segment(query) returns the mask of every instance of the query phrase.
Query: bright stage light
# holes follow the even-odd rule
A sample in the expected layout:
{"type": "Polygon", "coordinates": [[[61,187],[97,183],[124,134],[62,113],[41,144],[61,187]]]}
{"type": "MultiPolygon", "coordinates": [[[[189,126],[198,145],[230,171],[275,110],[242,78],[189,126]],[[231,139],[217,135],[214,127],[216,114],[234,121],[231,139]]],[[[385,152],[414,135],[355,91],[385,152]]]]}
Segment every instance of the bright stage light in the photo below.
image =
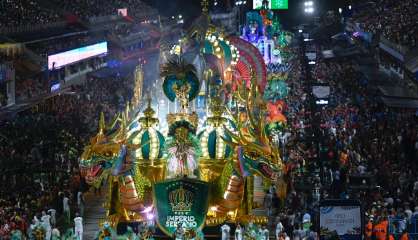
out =
{"type": "Polygon", "coordinates": [[[305,2],[304,3],[305,8],[306,7],[313,6],[313,1],[307,1],[305,2]]]}
{"type": "Polygon", "coordinates": [[[314,11],[314,7],[313,9],[314,3],[313,1],[305,1],[304,4],[305,7],[304,10],[305,13],[313,13],[314,11]]]}
{"type": "Polygon", "coordinates": [[[316,104],[319,105],[325,105],[329,103],[329,101],[327,100],[320,99],[322,100],[316,100],[316,104]]]}
{"type": "Polygon", "coordinates": [[[317,63],[314,61],[309,61],[308,64],[311,65],[315,65],[317,63]]]}
{"type": "Polygon", "coordinates": [[[338,10],[341,15],[342,12],[342,8],[339,8],[338,10]]]}
{"type": "Polygon", "coordinates": [[[352,6],[350,5],[348,7],[350,11],[352,8],[352,6]]]}
{"type": "Polygon", "coordinates": [[[314,8],[312,7],[308,7],[310,8],[306,8],[304,9],[306,13],[313,13],[314,12],[314,8]]]}
{"type": "Polygon", "coordinates": [[[301,33],[304,31],[301,29],[299,29],[298,32],[301,33]]]}
{"type": "Polygon", "coordinates": [[[145,209],[141,212],[144,213],[149,213],[153,210],[153,206],[151,205],[152,206],[145,207],[145,209]]]}
{"type": "Polygon", "coordinates": [[[247,4],[246,3],[246,1],[238,1],[234,3],[236,4],[234,5],[239,6],[247,4]]]}

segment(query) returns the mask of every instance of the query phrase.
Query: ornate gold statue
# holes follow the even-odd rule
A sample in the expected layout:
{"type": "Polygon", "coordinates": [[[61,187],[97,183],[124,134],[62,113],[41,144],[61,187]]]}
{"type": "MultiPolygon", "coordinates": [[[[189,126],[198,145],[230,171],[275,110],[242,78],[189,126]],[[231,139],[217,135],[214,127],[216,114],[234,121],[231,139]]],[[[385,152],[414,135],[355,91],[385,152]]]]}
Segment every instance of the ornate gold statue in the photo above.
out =
{"type": "Polygon", "coordinates": [[[186,112],[188,107],[188,103],[189,101],[188,96],[191,89],[190,85],[186,83],[180,86],[179,86],[176,84],[174,84],[173,89],[175,93],[177,98],[179,101],[181,105],[181,112],[186,112]]]}

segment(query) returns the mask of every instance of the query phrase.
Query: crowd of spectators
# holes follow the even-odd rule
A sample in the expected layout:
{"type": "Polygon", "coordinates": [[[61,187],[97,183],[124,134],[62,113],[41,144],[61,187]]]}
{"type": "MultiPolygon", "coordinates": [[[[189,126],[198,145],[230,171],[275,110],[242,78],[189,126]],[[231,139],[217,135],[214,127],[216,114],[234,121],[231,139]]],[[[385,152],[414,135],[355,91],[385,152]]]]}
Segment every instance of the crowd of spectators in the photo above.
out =
{"type": "Polygon", "coordinates": [[[48,40],[26,45],[28,48],[37,54],[46,59],[48,55],[53,54],[60,52],[66,51],[84,46],[85,46],[91,43],[96,43],[100,40],[95,40],[92,36],[86,33],[82,33],[60,38],[55,38],[48,40]]]}
{"type": "MultiPolygon", "coordinates": [[[[418,166],[418,117],[415,109],[390,108],[380,101],[377,93],[363,74],[358,71],[358,58],[322,59],[318,58],[313,68],[306,64],[302,49],[295,48],[293,54],[300,56],[291,63],[291,74],[287,81],[291,90],[286,100],[287,105],[286,114],[290,126],[284,135],[287,143],[283,149],[283,158],[290,172],[289,191],[284,210],[277,213],[275,223],[281,222],[288,236],[299,238],[308,237],[309,228],[301,231],[307,217],[317,224],[314,218],[318,212],[318,200],[323,199],[355,199],[360,201],[366,213],[366,223],[374,227],[387,222],[385,230],[387,234],[392,233],[397,236],[407,232],[414,235],[413,229],[418,223],[418,179],[415,173],[418,166]],[[319,106],[312,103],[310,94],[312,82],[329,85],[332,90],[328,105],[319,106]]],[[[377,237],[374,229],[365,233],[377,237]]],[[[309,49],[321,49],[322,46],[316,44],[309,49]]],[[[278,202],[273,202],[272,206],[279,206],[278,202]]]]}
{"type": "Polygon", "coordinates": [[[67,83],[67,80],[74,74],[86,69],[96,70],[101,68],[106,61],[106,59],[100,56],[92,58],[85,61],[76,63],[70,65],[65,68],[60,68],[47,71],[49,72],[44,72],[31,75],[23,74],[20,71],[16,71],[15,78],[15,99],[16,103],[19,103],[35,101],[53,94],[57,90],[52,90],[54,84],[60,84],[60,91],[63,87],[68,88],[72,83],[67,83]]]}
{"type": "MultiPolygon", "coordinates": [[[[64,226],[69,227],[70,219],[64,217],[64,198],[71,199],[69,205],[73,212],[78,211],[76,207],[77,200],[75,198],[82,185],[80,176],[74,171],[68,172],[56,172],[49,176],[46,174],[23,173],[19,172],[12,175],[8,174],[3,176],[4,187],[0,189],[1,196],[0,201],[0,235],[1,239],[7,239],[14,235],[18,236],[18,233],[24,236],[30,236],[33,240],[36,231],[35,226],[42,218],[42,212],[48,213],[50,217],[50,224],[58,229],[65,230],[64,226]]],[[[11,238],[14,239],[22,239],[20,238],[11,238]]]]}
{"type": "Polygon", "coordinates": [[[87,19],[91,17],[96,17],[112,15],[118,15],[118,9],[128,8],[128,15],[133,17],[140,16],[144,14],[148,13],[152,10],[150,6],[141,1],[131,0],[108,0],[102,1],[98,0],[86,1],[82,0],[68,1],[64,1],[54,0],[53,2],[60,8],[73,14],[83,19],[87,19]]]}
{"type": "Polygon", "coordinates": [[[72,217],[77,210],[77,192],[85,190],[85,185],[80,177],[78,167],[78,159],[85,145],[97,129],[97,120],[101,110],[110,119],[115,112],[123,110],[123,106],[131,95],[130,90],[130,78],[114,77],[98,78],[90,77],[83,85],[72,87],[71,91],[47,99],[28,110],[20,113],[12,120],[2,122],[0,128],[0,155],[2,183],[0,191],[0,239],[7,239],[16,229],[25,234],[30,234],[31,224],[42,218],[41,213],[50,209],[54,209],[57,215],[55,225],[63,232],[70,222],[63,212],[63,202],[65,197],[69,199],[72,217]]]}
{"type": "Polygon", "coordinates": [[[36,97],[49,93],[48,84],[48,82],[42,74],[38,75],[31,77],[22,78],[20,75],[16,75],[15,88],[16,103],[17,102],[23,102],[27,100],[30,100],[36,97]]]}
{"type": "MultiPolygon", "coordinates": [[[[58,82],[52,79],[59,79],[60,82],[65,81],[65,75],[76,72],[79,66],[70,66],[68,71],[61,69],[54,72],[33,75],[26,72],[28,69],[32,70],[39,67],[25,61],[22,54],[32,62],[44,69],[47,63],[47,57],[52,54],[73,49],[87,45],[97,43],[112,34],[119,37],[125,37],[133,33],[143,33],[144,36],[148,36],[147,32],[137,25],[128,21],[121,24],[112,22],[108,30],[93,34],[87,32],[63,36],[59,38],[52,38],[48,40],[30,42],[24,45],[29,51],[21,52],[18,61],[12,61],[14,66],[23,65],[25,66],[16,69],[16,102],[19,103],[31,100],[50,93],[52,85],[58,82]],[[34,52],[37,56],[31,56],[34,52]]],[[[138,15],[151,14],[154,10],[143,2],[130,0],[126,1],[116,0],[96,1],[52,1],[48,3],[40,1],[16,0],[5,0],[0,3],[0,8],[5,11],[0,12],[0,28],[13,26],[16,27],[24,25],[29,26],[35,24],[45,24],[53,21],[57,21],[64,15],[69,14],[73,14],[85,19],[90,17],[112,15],[117,15],[120,8],[127,8],[129,15],[134,17],[138,15]]],[[[6,82],[2,82],[0,86],[0,106],[7,106],[6,82]]],[[[1,54],[0,59],[0,64],[10,59],[1,54]]],[[[138,45],[140,47],[144,46],[142,40],[138,45]]]]}
{"type": "Polygon", "coordinates": [[[413,48],[417,46],[418,42],[418,30],[416,26],[418,22],[418,13],[417,15],[418,2],[413,0],[406,0],[401,2],[390,0],[375,0],[367,3],[372,5],[364,5],[356,9],[354,17],[354,21],[360,23],[362,28],[369,32],[378,35],[382,34],[386,38],[395,43],[406,47],[413,48]]]}
{"type": "Polygon", "coordinates": [[[82,21],[92,17],[96,17],[114,15],[118,15],[118,9],[128,8],[128,15],[134,18],[140,19],[149,14],[155,13],[155,10],[143,2],[134,0],[109,0],[101,1],[97,0],[87,1],[83,0],[67,1],[62,1],[56,0],[48,2],[25,0],[5,0],[0,2],[0,7],[2,10],[0,13],[0,29],[10,27],[30,26],[34,24],[41,25],[62,21],[64,20],[64,16],[68,14],[78,16],[82,21]]]}
{"type": "MultiPolygon", "coordinates": [[[[289,171],[289,192],[281,211],[275,213],[274,225],[280,222],[287,236],[301,238],[309,236],[301,230],[307,215],[314,216],[317,211],[318,201],[325,198],[360,199],[369,221],[374,225],[389,220],[387,231],[398,234],[409,230],[409,225],[418,225],[418,179],[416,173],[418,165],[418,135],[416,110],[389,108],[380,101],[367,78],[358,71],[356,58],[332,59],[328,60],[319,58],[312,69],[305,63],[303,49],[296,47],[291,50],[295,56],[291,63],[280,67],[292,70],[287,82],[291,90],[287,100],[286,114],[290,126],[284,135],[286,144],[282,149],[283,157],[289,171]],[[332,93],[329,104],[321,107],[312,105],[309,86],[312,81],[329,85],[332,93]]],[[[119,77],[97,78],[89,77],[84,85],[73,87],[70,93],[61,94],[48,99],[29,110],[18,114],[15,119],[0,123],[0,155],[2,183],[0,190],[0,237],[5,240],[13,230],[19,229],[24,233],[28,232],[33,218],[50,209],[56,209],[58,217],[63,215],[62,201],[66,197],[76,202],[75,196],[83,186],[78,170],[77,161],[86,142],[96,129],[98,113],[102,111],[109,117],[120,111],[131,96],[133,84],[128,79],[119,77]]],[[[354,18],[364,29],[378,35],[382,35],[395,43],[414,48],[418,39],[416,10],[418,3],[412,0],[397,2],[390,0],[373,0],[376,7],[365,10],[357,9],[354,18]]],[[[36,2],[23,0],[7,0],[0,3],[1,9],[15,9],[15,11],[1,11],[0,16],[0,27],[23,25],[33,21],[42,24],[58,20],[59,16],[40,7],[36,2]]],[[[118,8],[128,7],[128,14],[146,11],[147,6],[138,0],[77,1],[54,1],[55,5],[82,18],[115,14],[118,8]]],[[[41,77],[20,79],[16,79],[17,99],[24,100],[49,91],[41,77]]],[[[38,45],[32,49],[40,54],[73,47],[66,41],[38,45]]],[[[114,32],[121,36],[129,35],[132,29],[129,25],[120,25],[114,32]]],[[[78,47],[81,43],[89,41],[90,37],[74,36],[74,47],[78,47]]],[[[276,197],[273,205],[279,207],[279,201],[276,197]]],[[[276,67],[271,65],[268,70],[275,71],[276,67]]],[[[323,46],[312,46],[319,50],[323,46]]]]}
{"type": "Polygon", "coordinates": [[[58,21],[62,17],[56,12],[51,9],[47,9],[39,4],[38,1],[26,0],[5,0],[0,2],[0,9],[3,9],[0,13],[0,29],[6,27],[17,27],[35,23],[40,25],[58,21]]]}

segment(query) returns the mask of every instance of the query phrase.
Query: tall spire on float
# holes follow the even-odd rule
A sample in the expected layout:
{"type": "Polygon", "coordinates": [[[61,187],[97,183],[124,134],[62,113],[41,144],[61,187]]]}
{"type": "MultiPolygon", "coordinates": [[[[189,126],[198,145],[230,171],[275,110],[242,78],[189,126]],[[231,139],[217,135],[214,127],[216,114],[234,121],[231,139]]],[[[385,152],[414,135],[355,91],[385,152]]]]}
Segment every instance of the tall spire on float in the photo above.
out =
{"type": "Polygon", "coordinates": [[[147,103],[148,103],[147,107],[144,111],[144,117],[140,117],[139,122],[142,124],[143,128],[149,128],[158,124],[159,120],[153,115],[155,115],[155,111],[153,110],[151,106],[151,102],[152,100],[150,94],[147,99],[147,103]]]}
{"type": "Polygon", "coordinates": [[[208,8],[209,4],[208,0],[202,0],[201,4],[202,8],[202,15],[208,15],[206,16],[210,15],[208,13],[208,8]]]}

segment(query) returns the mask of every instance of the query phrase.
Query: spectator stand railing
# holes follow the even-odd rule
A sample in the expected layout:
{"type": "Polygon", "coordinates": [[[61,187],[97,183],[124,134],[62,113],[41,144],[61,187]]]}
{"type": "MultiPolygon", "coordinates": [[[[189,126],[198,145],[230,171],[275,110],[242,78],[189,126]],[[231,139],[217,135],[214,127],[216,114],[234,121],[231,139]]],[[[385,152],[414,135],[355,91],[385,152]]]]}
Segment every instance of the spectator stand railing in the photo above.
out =
{"type": "Polygon", "coordinates": [[[414,48],[416,49],[410,50],[405,59],[405,67],[410,73],[410,74],[414,76],[412,78],[416,80],[414,81],[418,81],[418,75],[415,74],[418,72],[418,47],[414,48]]]}
{"type": "Polygon", "coordinates": [[[409,239],[412,239],[417,240],[418,238],[418,216],[414,217],[412,217],[410,221],[401,218],[393,217],[389,217],[389,227],[388,232],[392,234],[398,239],[399,239],[402,233],[399,227],[401,221],[406,221],[406,231],[407,231],[409,235],[409,239]]]}
{"type": "Polygon", "coordinates": [[[54,28],[65,27],[67,23],[64,21],[59,21],[61,22],[57,22],[45,24],[40,24],[26,25],[22,26],[6,27],[0,28],[0,33],[3,34],[8,34],[27,33],[39,31],[47,29],[54,28]]]}
{"type": "Polygon", "coordinates": [[[401,45],[397,44],[394,43],[382,36],[380,38],[381,43],[382,43],[395,50],[402,54],[404,56],[408,53],[409,49],[409,48],[406,47],[401,45]]]}
{"type": "Polygon", "coordinates": [[[97,25],[97,24],[109,22],[116,21],[123,19],[123,16],[117,15],[107,15],[109,16],[105,16],[91,17],[89,19],[89,23],[93,25],[97,25]]]}

